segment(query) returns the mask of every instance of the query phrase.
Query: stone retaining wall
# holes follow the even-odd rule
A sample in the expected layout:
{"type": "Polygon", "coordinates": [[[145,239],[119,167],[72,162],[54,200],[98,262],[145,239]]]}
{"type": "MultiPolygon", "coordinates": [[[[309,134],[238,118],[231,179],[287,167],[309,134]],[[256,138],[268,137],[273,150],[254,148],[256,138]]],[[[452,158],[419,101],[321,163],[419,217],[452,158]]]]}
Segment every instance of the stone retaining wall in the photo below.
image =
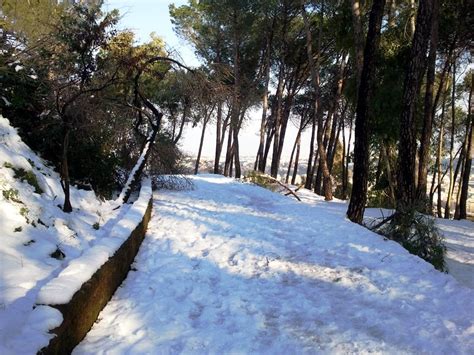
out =
{"type": "Polygon", "coordinates": [[[51,307],[57,308],[63,315],[63,321],[61,325],[50,332],[57,336],[53,337],[47,346],[40,350],[39,354],[67,354],[71,353],[75,346],[81,342],[96,320],[101,310],[103,309],[117,289],[125,279],[128,273],[145,235],[148,223],[151,216],[152,206],[152,200],[151,198],[142,221],[134,230],[129,237],[109,260],[96,271],[89,281],[83,284],[79,291],[76,292],[69,303],[61,305],[52,305],[51,307]]]}

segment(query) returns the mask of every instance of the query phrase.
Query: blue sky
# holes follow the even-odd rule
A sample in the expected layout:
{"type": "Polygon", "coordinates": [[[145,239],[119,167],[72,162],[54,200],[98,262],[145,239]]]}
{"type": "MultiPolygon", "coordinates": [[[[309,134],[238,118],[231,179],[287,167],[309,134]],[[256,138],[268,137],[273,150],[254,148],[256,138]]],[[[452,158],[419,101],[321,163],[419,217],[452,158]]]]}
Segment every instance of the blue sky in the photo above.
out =
{"type": "Polygon", "coordinates": [[[200,64],[193,52],[192,47],[174,33],[169,15],[169,5],[173,3],[177,6],[183,5],[188,2],[184,0],[166,1],[168,0],[105,0],[105,8],[109,10],[114,9],[118,9],[122,17],[120,24],[120,28],[127,28],[132,30],[136,33],[138,41],[148,41],[150,33],[154,32],[165,40],[167,46],[172,52],[177,51],[186,65],[196,66],[200,64]]]}

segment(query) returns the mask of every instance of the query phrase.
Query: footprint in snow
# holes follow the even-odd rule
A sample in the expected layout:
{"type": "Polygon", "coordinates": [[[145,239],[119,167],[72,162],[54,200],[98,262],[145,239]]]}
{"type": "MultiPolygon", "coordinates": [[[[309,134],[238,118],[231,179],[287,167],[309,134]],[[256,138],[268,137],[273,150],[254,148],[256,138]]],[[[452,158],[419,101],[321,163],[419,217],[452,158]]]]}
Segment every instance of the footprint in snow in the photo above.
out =
{"type": "Polygon", "coordinates": [[[228,265],[231,266],[236,266],[238,264],[238,260],[235,260],[235,256],[236,258],[237,253],[235,253],[231,255],[228,260],[228,265]]]}

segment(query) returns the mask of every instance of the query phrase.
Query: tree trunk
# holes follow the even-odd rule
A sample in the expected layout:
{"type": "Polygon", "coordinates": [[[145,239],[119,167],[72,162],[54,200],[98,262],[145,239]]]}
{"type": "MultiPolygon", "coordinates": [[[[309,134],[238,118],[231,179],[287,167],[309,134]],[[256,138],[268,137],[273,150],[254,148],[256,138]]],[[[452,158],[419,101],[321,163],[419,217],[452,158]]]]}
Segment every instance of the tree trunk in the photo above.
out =
{"type": "Polygon", "coordinates": [[[232,160],[232,147],[233,149],[232,139],[233,133],[232,135],[233,128],[231,124],[229,127],[227,142],[226,158],[224,168],[224,176],[229,176],[230,171],[230,167],[232,160]]]}
{"type": "Polygon", "coordinates": [[[436,56],[438,37],[438,19],[437,21],[439,0],[433,0],[434,5],[432,27],[430,45],[430,50],[428,60],[427,80],[424,104],[424,111],[423,128],[422,132],[419,156],[418,183],[417,190],[417,199],[421,201],[426,200],[427,194],[427,178],[429,161],[430,145],[432,133],[433,119],[433,112],[435,109],[433,106],[433,93],[435,80],[436,64],[436,56]]]}
{"type": "Polygon", "coordinates": [[[234,164],[235,172],[235,178],[241,178],[241,170],[239,152],[239,138],[238,136],[239,130],[237,129],[233,131],[234,139],[233,138],[234,144],[233,151],[234,164]]]}
{"type": "MultiPolygon", "coordinates": [[[[140,155],[138,160],[136,164],[130,173],[130,175],[118,199],[118,200],[122,200],[122,203],[127,203],[133,191],[138,185],[140,181],[142,174],[152,150],[152,147],[155,141],[160,125],[158,124],[152,126],[152,131],[143,147],[140,155]]],[[[161,122],[161,115],[157,120],[157,122],[161,122]]]]}
{"type": "Polygon", "coordinates": [[[294,143],[290,157],[290,161],[289,162],[286,176],[285,181],[286,184],[288,184],[292,166],[293,162],[293,160],[300,134],[300,131],[298,131],[297,136],[294,143]]]}
{"type": "Polygon", "coordinates": [[[299,160],[301,144],[301,134],[300,132],[297,142],[296,151],[296,155],[294,164],[294,168],[291,183],[293,185],[295,185],[296,181],[297,174],[298,172],[299,160]]]}
{"type": "MultiPolygon", "coordinates": [[[[332,181],[327,164],[327,156],[323,144],[323,127],[322,114],[320,104],[320,96],[321,98],[320,89],[320,50],[322,34],[322,22],[320,25],[318,30],[317,53],[316,63],[313,57],[312,44],[312,36],[309,22],[305,7],[304,0],[301,1],[301,6],[306,36],[307,55],[311,74],[311,81],[315,94],[314,111],[316,115],[318,124],[317,141],[320,163],[322,167],[323,177],[324,177],[323,181],[325,200],[327,201],[332,200],[332,181]]],[[[321,9],[321,23],[323,16],[323,9],[321,9]]],[[[320,5],[323,7],[324,3],[320,5]]]]}
{"type": "Polygon", "coordinates": [[[332,175],[333,164],[334,166],[334,161],[337,151],[339,140],[340,135],[343,128],[342,118],[336,121],[340,121],[337,128],[337,132],[335,136],[335,139],[333,143],[330,147],[331,148],[328,155],[328,166],[331,173],[332,175]]]}
{"type": "MultiPolygon", "coordinates": [[[[330,173],[327,160],[327,156],[326,149],[323,144],[322,127],[323,129],[322,122],[322,117],[320,116],[318,120],[318,130],[317,137],[319,157],[319,165],[321,169],[323,177],[323,190],[326,202],[333,199],[332,190],[332,177],[330,173]]],[[[318,108],[321,105],[318,103],[318,108]]],[[[318,99],[315,101],[319,101],[319,97],[318,99]]]]}
{"type": "Polygon", "coordinates": [[[65,133],[64,131],[63,146],[62,154],[61,173],[61,185],[65,196],[64,198],[63,211],[67,213],[72,212],[72,206],[70,200],[70,183],[68,163],[68,157],[69,141],[70,131],[69,122],[65,121],[64,127],[65,133]]]}
{"type": "Polygon", "coordinates": [[[206,114],[206,116],[204,119],[203,124],[200,141],[198,152],[195,165],[194,173],[195,175],[198,174],[199,167],[202,149],[205,135],[206,127],[209,119],[206,114]]]}
{"type": "Polygon", "coordinates": [[[341,163],[342,181],[342,185],[341,194],[340,198],[344,200],[346,199],[346,192],[347,188],[346,181],[346,144],[346,140],[344,116],[341,117],[342,133],[342,156],[341,163]]]}
{"type": "Polygon", "coordinates": [[[274,125],[275,132],[274,135],[274,139],[272,159],[270,173],[271,177],[277,178],[278,174],[279,163],[278,158],[278,150],[280,138],[280,131],[282,119],[282,103],[284,75],[284,63],[281,61],[280,66],[278,84],[276,94],[276,111],[274,125]]]}
{"type": "Polygon", "coordinates": [[[240,76],[240,39],[241,41],[239,27],[237,24],[237,14],[234,12],[233,21],[234,19],[233,38],[233,57],[234,61],[233,66],[233,77],[234,81],[233,90],[232,106],[231,121],[233,140],[232,150],[235,166],[235,177],[240,178],[241,173],[240,169],[238,136],[239,130],[239,122],[241,106],[241,96],[240,87],[241,83],[240,76]]]}
{"type": "Polygon", "coordinates": [[[274,129],[273,125],[268,125],[267,128],[266,138],[265,142],[265,146],[262,164],[262,172],[265,173],[266,167],[266,163],[268,159],[270,148],[272,144],[274,133],[274,129]]]}
{"type": "Polygon", "coordinates": [[[311,176],[313,176],[314,183],[313,184],[313,189],[315,189],[315,187],[317,184],[317,177],[315,173],[316,171],[316,167],[320,168],[319,167],[319,151],[317,148],[314,154],[314,160],[312,165],[312,169],[311,176]]]}
{"type": "MultiPolygon", "coordinates": [[[[460,155],[457,161],[454,176],[454,186],[456,182],[458,175],[460,175],[456,197],[455,202],[455,206],[454,219],[459,220],[460,210],[460,198],[462,187],[466,157],[470,154],[469,149],[470,149],[469,145],[470,135],[470,123],[469,119],[470,117],[468,112],[466,123],[466,130],[465,132],[460,155]]],[[[454,187],[453,192],[454,194],[454,187]]]]}
{"type": "Polygon", "coordinates": [[[445,108],[446,102],[446,90],[443,98],[442,109],[440,120],[439,138],[438,142],[437,159],[438,164],[437,165],[437,174],[438,178],[437,185],[437,212],[438,218],[442,218],[442,194],[441,196],[442,190],[442,182],[443,178],[441,174],[441,169],[443,150],[444,125],[445,108]]]}
{"type": "Polygon", "coordinates": [[[352,139],[353,123],[354,119],[354,115],[352,112],[351,115],[349,127],[349,135],[347,143],[346,152],[345,157],[346,155],[345,166],[345,175],[343,179],[343,189],[342,193],[344,201],[347,198],[349,181],[349,171],[350,151],[350,147],[352,139]]]}
{"type": "MultiPolygon", "coordinates": [[[[229,109],[224,120],[222,123],[222,127],[221,131],[220,142],[219,141],[220,146],[217,159],[218,165],[218,173],[221,173],[220,163],[220,158],[222,154],[222,150],[224,146],[224,143],[227,131],[227,128],[230,127],[230,123],[229,125],[231,111],[229,109]]],[[[224,162],[224,167],[225,165],[225,160],[224,162]]],[[[227,155],[227,150],[226,153],[227,155]]]]}
{"type": "Polygon", "coordinates": [[[313,165],[312,167],[313,162],[314,148],[314,144],[316,132],[316,116],[313,112],[312,121],[311,135],[310,142],[309,155],[308,160],[306,177],[305,186],[306,189],[311,189],[312,185],[313,177],[313,165]]]}
{"type": "MultiPolygon", "coordinates": [[[[313,189],[316,194],[321,195],[323,194],[322,183],[323,171],[323,167],[321,161],[321,159],[319,159],[317,166],[316,176],[314,184],[313,189]]],[[[331,122],[329,119],[329,115],[324,125],[323,134],[323,147],[325,151],[326,153],[329,139],[329,137],[331,130],[331,122]]],[[[314,162],[313,170],[316,166],[316,163],[317,159],[315,159],[315,164],[314,162]]],[[[319,154],[319,148],[318,150],[318,156],[319,154]]]]}
{"type": "Polygon", "coordinates": [[[183,109],[182,120],[179,129],[178,133],[174,139],[173,138],[173,143],[176,144],[177,144],[181,137],[183,132],[184,126],[186,122],[186,114],[188,109],[189,109],[187,105],[185,105],[183,109]]]}
{"type": "Polygon", "coordinates": [[[367,189],[369,158],[369,142],[368,138],[369,130],[369,108],[372,95],[375,70],[376,53],[379,45],[381,26],[385,2],[385,0],[374,0],[370,14],[369,23],[359,88],[358,89],[355,128],[354,162],[353,179],[353,185],[351,197],[347,212],[348,219],[356,223],[362,224],[367,198],[367,189]]]}
{"type": "MultiPolygon", "coordinates": [[[[266,79],[265,82],[264,94],[262,102],[262,115],[260,131],[260,140],[257,154],[254,166],[254,170],[258,170],[257,169],[263,173],[264,169],[263,159],[265,139],[266,121],[267,112],[268,108],[268,84],[269,80],[266,79]]],[[[269,78],[269,69],[267,74],[265,78],[269,78]]]]}
{"type": "Polygon", "coordinates": [[[472,160],[474,156],[474,151],[473,147],[474,143],[474,120],[472,100],[473,91],[474,83],[474,74],[472,74],[471,79],[471,85],[468,102],[468,123],[470,120],[470,125],[468,137],[468,141],[466,153],[466,157],[464,163],[464,169],[462,179],[460,198],[459,205],[459,219],[467,219],[467,202],[469,186],[469,182],[472,164],[472,160]]]}
{"type": "MultiPolygon", "coordinates": [[[[293,164],[293,160],[295,152],[296,152],[296,156],[295,160],[296,164],[295,169],[297,169],[297,167],[299,156],[299,147],[301,140],[301,134],[303,130],[304,126],[304,121],[303,117],[301,117],[300,124],[298,128],[297,136],[296,136],[291,155],[289,164],[288,165],[288,169],[285,181],[285,183],[288,183],[291,170],[293,164]]],[[[292,184],[294,184],[293,180],[294,180],[292,177],[292,184]]],[[[293,173],[293,176],[295,176],[295,173],[293,173]]]]}
{"type": "Polygon", "coordinates": [[[277,159],[278,171],[280,165],[284,144],[286,133],[288,123],[290,115],[293,102],[294,95],[294,91],[290,90],[289,91],[286,97],[283,109],[283,115],[281,124],[280,129],[280,134],[277,155],[277,159]]]}
{"type": "Polygon", "coordinates": [[[214,174],[219,174],[220,172],[219,165],[220,157],[222,149],[221,130],[222,128],[222,101],[219,101],[217,108],[216,127],[216,147],[215,151],[214,168],[214,174]]]}
{"type": "Polygon", "coordinates": [[[390,143],[386,142],[382,142],[383,145],[382,149],[384,154],[383,155],[386,173],[389,186],[390,197],[393,202],[395,203],[396,197],[395,198],[396,185],[392,167],[391,158],[392,156],[391,151],[391,147],[390,143]]]}
{"type": "Polygon", "coordinates": [[[436,154],[436,158],[434,167],[433,171],[433,175],[432,177],[430,190],[429,197],[429,207],[427,211],[429,214],[433,214],[434,202],[435,184],[437,180],[438,166],[439,165],[438,154],[436,154]]]}
{"type": "MultiPolygon", "coordinates": [[[[458,174],[459,176],[460,175],[456,197],[455,202],[455,206],[454,219],[458,219],[459,221],[459,202],[461,190],[461,186],[464,172],[464,164],[467,146],[468,145],[468,141],[469,127],[467,127],[467,129],[464,140],[462,146],[461,153],[458,159],[454,175],[454,187],[455,185],[457,180],[458,174]],[[459,170],[460,170],[460,174],[459,175],[459,170]]],[[[454,193],[454,188],[453,190],[453,195],[454,193]]]]}
{"type": "Polygon", "coordinates": [[[363,33],[361,17],[361,8],[359,0],[352,0],[352,10],[353,32],[353,36],[355,47],[355,58],[356,76],[357,92],[360,84],[363,66],[364,58],[364,52],[363,33]]]}
{"type": "Polygon", "coordinates": [[[452,195],[454,188],[455,183],[454,179],[453,162],[454,147],[455,133],[455,105],[456,69],[455,58],[453,62],[452,77],[452,86],[451,109],[451,135],[449,157],[449,183],[448,190],[445,207],[445,213],[444,218],[449,219],[451,210],[451,201],[452,195]]]}
{"type": "Polygon", "coordinates": [[[258,170],[263,173],[265,169],[265,165],[263,161],[264,153],[265,133],[266,127],[266,123],[268,107],[268,91],[270,79],[271,59],[271,53],[273,34],[274,23],[276,22],[274,18],[272,25],[270,33],[266,37],[267,46],[265,56],[265,70],[264,85],[262,103],[262,115],[260,131],[260,139],[259,146],[255,163],[254,170],[258,170]]]}
{"type": "Polygon", "coordinates": [[[420,0],[418,10],[416,27],[410,52],[410,59],[405,79],[403,94],[402,109],[400,123],[400,130],[397,184],[397,212],[402,211],[405,207],[414,205],[416,197],[415,190],[416,146],[416,123],[415,119],[416,101],[418,97],[423,76],[426,65],[426,54],[432,26],[433,10],[433,0],[420,0]]]}

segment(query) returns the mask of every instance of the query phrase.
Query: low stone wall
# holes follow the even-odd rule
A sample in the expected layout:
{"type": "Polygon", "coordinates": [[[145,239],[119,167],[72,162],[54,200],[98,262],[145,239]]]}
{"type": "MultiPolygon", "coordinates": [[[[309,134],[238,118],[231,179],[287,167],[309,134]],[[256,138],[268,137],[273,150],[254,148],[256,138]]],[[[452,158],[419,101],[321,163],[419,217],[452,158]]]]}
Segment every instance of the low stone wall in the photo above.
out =
{"type": "Polygon", "coordinates": [[[40,350],[39,354],[67,354],[71,353],[75,346],[81,342],[96,320],[101,310],[103,309],[117,289],[125,279],[128,273],[145,235],[148,223],[151,216],[152,206],[152,200],[150,199],[143,219],[128,238],[109,260],[96,271],[89,281],[83,284],[79,291],[76,292],[69,303],[61,305],[51,305],[62,313],[64,319],[61,325],[50,332],[57,336],[53,337],[47,346],[40,350]]]}

